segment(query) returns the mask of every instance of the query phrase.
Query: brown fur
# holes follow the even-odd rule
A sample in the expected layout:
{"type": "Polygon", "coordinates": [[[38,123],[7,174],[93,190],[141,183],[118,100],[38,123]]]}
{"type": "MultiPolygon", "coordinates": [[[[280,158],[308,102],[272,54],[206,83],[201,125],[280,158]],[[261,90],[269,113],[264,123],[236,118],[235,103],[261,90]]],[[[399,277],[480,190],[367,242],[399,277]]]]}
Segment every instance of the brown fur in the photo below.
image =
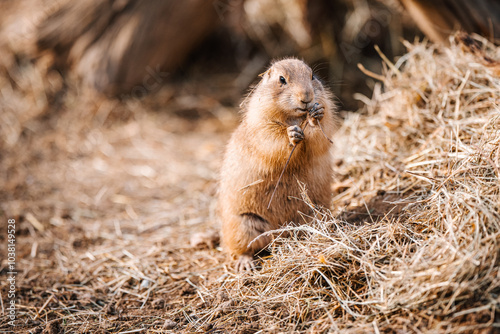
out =
{"type": "Polygon", "coordinates": [[[298,145],[293,154],[269,209],[267,207],[278,178],[293,147],[287,132],[288,127],[297,125],[303,128],[307,113],[296,108],[309,109],[317,102],[324,107],[324,116],[320,122],[324,131],[330,138],[333,133],[335,126],[334,106],[331,93],[323,87],[319,80],[312,78],[312,70],[302,61],[295,59],[285,59],[274,63],[264,74],[261,81],[251,93],[243,105],[243,120],[232,136],[227,148],[221,172],[218,213],[222,223],[222,236],[224,249],[233,256],[240,258],[239,269],[247,268],[254,254],[266,246],[271,240],[271,236],[261,237],[249,246],[250,242],[263,233],[291,222],[301,224],[305,222],[300,212],[307,214],[311,209],[302,201],[298,180],[306,185],[309,197],[314,204],[329,207],[331,200],[331,182],[332,178],[330,144],[317,125],[311,123],[304,132],[304,139],[298,145]],[[280,75],[286,79],[286,84],[280,83],[280,75]],[[300,101],[311,101],[306,104],[300,101]]]}

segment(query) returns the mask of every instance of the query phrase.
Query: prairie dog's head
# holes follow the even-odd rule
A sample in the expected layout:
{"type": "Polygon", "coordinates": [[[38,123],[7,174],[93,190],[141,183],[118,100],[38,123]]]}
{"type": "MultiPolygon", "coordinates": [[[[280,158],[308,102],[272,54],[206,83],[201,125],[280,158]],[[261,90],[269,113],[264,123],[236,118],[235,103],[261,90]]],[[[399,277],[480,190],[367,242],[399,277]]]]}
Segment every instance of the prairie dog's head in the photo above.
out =
{"type": "Polygon", "coordinates": [[[322,98],[324,90],[320,81],[314,76],[311,68],[305,63],[299,59],[288,58],[272,63],[271,67],[261,75],[262,79],[252,94],[250,105],[250,110],[260,109],[263,112],[272,113],[276,115],[266,115],[280,118],[299,117],[304,116],[311,107],[317,102],[318,98],[322,98]],[[256,104],[256,108],[252,108],[252,104],[256,104]]]}

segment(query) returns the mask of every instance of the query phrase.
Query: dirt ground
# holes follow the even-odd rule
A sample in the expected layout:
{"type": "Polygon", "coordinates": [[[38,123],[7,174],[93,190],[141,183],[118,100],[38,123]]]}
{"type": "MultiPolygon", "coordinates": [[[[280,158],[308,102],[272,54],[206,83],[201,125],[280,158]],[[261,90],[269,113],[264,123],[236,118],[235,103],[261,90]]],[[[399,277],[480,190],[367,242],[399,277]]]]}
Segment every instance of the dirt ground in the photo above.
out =
{"type": "MultiPolygon", "coordinates": [[[[144,111],[143,107],[121,108],[118,101],[100,100],[86,105],[93,112],[60,111],[33,122],[36,131],[24,135],[14,150],[3,154],[2,177],[2,221],[16,219],[18,324],[14,329],[7,324],[8,319],[3,318],[0,329],[20,333],[104,332],[113,333],[142,329],[152,332],[170,329],[174,332],[194,331],[189,322],[196,314],[196,306],[205,301],[194,289],[209,278],[228,275],[227,264],[219,249],[198,249],[190,247],[189,240],[193,233],[217,228],[214,218],[214,200],[218,170],[225,143],[238,117],[233,110],[191,118],[160,111],[144,111]]],[[[6,300],[7,282],[2,280],[2,299],[6,300]]],[[[0,239],[5,245],[6,233],[2,233],[0,239]]]]}

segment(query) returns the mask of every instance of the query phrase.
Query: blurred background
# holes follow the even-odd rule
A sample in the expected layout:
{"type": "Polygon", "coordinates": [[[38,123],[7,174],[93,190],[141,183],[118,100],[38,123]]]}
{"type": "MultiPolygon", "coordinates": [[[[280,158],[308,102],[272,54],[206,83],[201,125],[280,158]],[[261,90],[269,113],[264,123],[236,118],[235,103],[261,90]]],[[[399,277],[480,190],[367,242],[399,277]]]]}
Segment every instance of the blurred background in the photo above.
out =
{"type": "MultiPolygon", "coordinates": [[[[51,86],[47,94],[52,105],[57,105],[64,93],[69,77],[78,79],[72,84],[88,86],[110,97],[129,98],[142,98],[158,91],[169,82],[214,97],[223,104],[234,105],[271,59],[288,56],[297,56],[312,65],[319,76],[328,82],[346,109],[355,110],[363,105],[353,97],[355,93],[370,94],[374,83],[358,70],[358,63],[379,74],[381,63],[375,45],[390,59],[405,52],[401,41],[428,38],[434,42],[446,43],[448,36],[459,28],[493,38],[499,35],[500,4],[492,0],[440,0],[436,1],[424,0],[227,0],[152,1],[122,0],[111,1],[93,0],[82,3],[64,0],[32,0],[28,1],[3,1],[1,5],[2,54],[1,69],[6,78],[16,81],[9,69],[22,68],[27,63],[36,63],[46,71],[41,79],[51,86]]],[[[165,96],[165,103],[171,101],[165,96]]]]}
{"type": "Polygon", "coordinates": [[[115,230],[117,217],[130,220],[131,229],[149,222],[156,227],[181,222],[198,223],[212,214],[218,167],[225,142],[238,120],[238,103],[272,59],[293,56],[304,59],[333,91],[343,112],[362,110],[374,91],[384,89],[373,74],[383,72],[381,57],[393,60],[405,53],[404,40],[426,39],[438,43],[447,43],[449,36],[459,29],[480,34],[494,41],[499,35],[500,4],[493,0],[188,0],[92,0],[79,2],[64,0],[7,0],[0,2],[0,164],[2,214],[29,222],[24,230],[33,236],[49,227],[66,229],[65,222],[75,223],[72,228],[79,228],[82,219],[94,222],[101,216],[100,225],[115,230]]]}

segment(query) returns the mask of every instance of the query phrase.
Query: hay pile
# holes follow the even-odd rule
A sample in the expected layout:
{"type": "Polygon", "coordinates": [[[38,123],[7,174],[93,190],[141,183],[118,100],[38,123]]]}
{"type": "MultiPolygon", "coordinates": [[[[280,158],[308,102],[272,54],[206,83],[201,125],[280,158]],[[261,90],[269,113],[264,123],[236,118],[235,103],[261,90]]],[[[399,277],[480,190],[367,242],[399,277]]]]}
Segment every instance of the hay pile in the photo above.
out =
{"type": "Polygon", "coordinates": [[[500,95],[499,65],[492,59],[500,59],[500,50],[484,40],[458,35],[447,48],[422,43],[406,44],[409,52],[394,64],[386,61],[383,92],[377,88],[372,99],[366,99],[367,114],[349,114],[336,138],[335,158],[339,159],[337,192],[334,205],[341,211],[355,213],[339,216],[317,212],[313,225],[287,229],[293,233],[293,238],[278,238],[271,248],[272,256],[263,262],[263,269],[252,275],[229,276],[206,291],[206,297],[214,296],[214,306],[200,311],[192,329],[208,324],[215,330],[242,332],[325,332],[362,333],[370,332],[479,333],[492,332],[500,327],[497,316],[500,299],[499,241],[500,233],[500,110],[498,106],[500,95]]]}

